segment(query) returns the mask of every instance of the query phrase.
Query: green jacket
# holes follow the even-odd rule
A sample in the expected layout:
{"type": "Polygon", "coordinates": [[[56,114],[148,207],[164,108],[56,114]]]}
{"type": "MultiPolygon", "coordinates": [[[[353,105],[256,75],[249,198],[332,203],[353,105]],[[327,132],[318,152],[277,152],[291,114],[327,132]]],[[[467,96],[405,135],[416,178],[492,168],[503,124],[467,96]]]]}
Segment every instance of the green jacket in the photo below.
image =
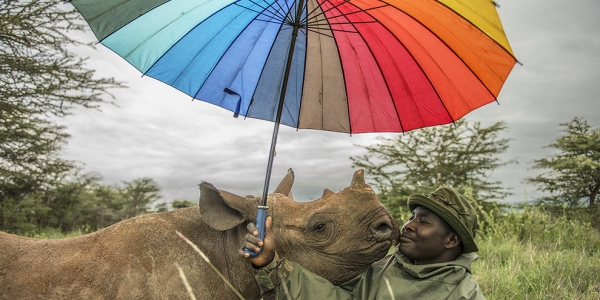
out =
{"type": "Polygon", "coordinates": [[[373,264],[361,274],[348,282],[335,286],[325,279],[305,269],[296,263],[276,257],[272,263],[257,272],[256,277],[261,287],[264,299],[277,299],[286,300],[286,287],[292,299],[299,300],[332,299],[359,299],[364,300],[379,299],[471,299],[485,299],[478,284],[471,274],[471,263],[479,257],[475,253],[463,254],[453,261],[445,263],[422,265],[416,265],[397,252],[373,264]],[[393,298],[390,294],[390,288],[393,293],[393,298]]]}

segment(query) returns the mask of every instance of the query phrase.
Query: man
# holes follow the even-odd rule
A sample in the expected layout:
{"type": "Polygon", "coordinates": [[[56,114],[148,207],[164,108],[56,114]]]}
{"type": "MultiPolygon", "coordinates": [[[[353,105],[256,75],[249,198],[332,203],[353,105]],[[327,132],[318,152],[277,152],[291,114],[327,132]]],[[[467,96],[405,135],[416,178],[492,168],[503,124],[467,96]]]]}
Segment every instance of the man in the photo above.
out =
{"type": "Polygon", "coordinates": [[[246,237],[244,247],[258,251],[258,246],[263,246],[262,253],[252,259],[240,249],[240,255],[246,257],[258,269],[256,275],[265,299],[349,299],[485,299],[478,284],[471,274],[471,263],[479,257],[474,252],[478,251],[474,238],[478,229],[478,223],[475,209],[464,197],[447,187],[441,187],[428,196],[420,195],[410,195],[408,202],[408,206],[412,213],[410,219],[404,224],[400,241],[393,254],[373,264],[357,277],[336,287],[328,281],[304,269],[300,265],[278,257],[275,251],[275,242],[270,231],[272,221],[269,217],[266,226],[267,230],[264,242],[259,240],[254,225],[248,227],[250,232],[246,237]]]}

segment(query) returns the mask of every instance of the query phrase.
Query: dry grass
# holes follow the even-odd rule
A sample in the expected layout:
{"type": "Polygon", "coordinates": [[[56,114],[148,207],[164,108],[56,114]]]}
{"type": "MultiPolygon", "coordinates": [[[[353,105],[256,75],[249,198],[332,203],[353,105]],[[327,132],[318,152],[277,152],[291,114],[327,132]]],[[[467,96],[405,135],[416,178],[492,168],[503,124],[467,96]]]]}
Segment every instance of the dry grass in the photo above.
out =
{"type": "MultiPolygon", "coordinates": [[[[176,231],[176,234],[192,247],[211,267],[224,281],[234,292],[239,298],[240,299],[245,300],[245,299],[235,288],[213,264],[212,264],[207,256],[192,242],[182,234],[178,231],[176,231]]],[[[191,299],[195,299],[195,297],[192,292],[190,287],[188,291],[194,298],[191,299]]],[[[187,279],[184,280],[185,275],[184,273],[182,279],[183,280],[185,285],[187,281],[187,279]]],[[[183,273],[182,269],[179,274],[183,273]]],[[[190,285],[188,284],[187,283],[186,288],[190,285]]]]}

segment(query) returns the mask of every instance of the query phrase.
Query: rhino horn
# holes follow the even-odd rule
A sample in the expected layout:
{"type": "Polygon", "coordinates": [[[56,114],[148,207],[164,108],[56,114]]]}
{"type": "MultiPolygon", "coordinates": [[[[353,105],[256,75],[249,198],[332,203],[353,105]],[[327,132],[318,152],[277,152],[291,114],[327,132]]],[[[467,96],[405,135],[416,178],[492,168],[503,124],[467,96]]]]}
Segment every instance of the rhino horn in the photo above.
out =
{"type": "Polygon", "coordinates": [[[200,212],[204,221],[211,227],[217,230],[223,231],[231,229],[249,219],[254,219],[258,205],[258,200],[239,196],[228,192],[218,190],[211,184],[203,181],[200,185],[200,190],[201,194],[199,202],[200,212]]]}
{"type": "Polygon", "coordinates": [[[326,188],[323,193],[322,197],[320,198],[326,198],[336,193],[331,190],[326,188]]]}
{"type": "Polygon", "coordinates": [[[364,177],[364,171],[363,169],[359,169],[354,173],[353,178],[351,184],[351,188],[364,188],[366,185],[364,177]]]}
{"type": "Polygon", "coordinates": [[[279,193],[287,196],[293,200],[293,196],[291,191],[293,183],[294,183],[295,176],[293,170],[290,168],[285,176],[274,191],[274,193],[279,193]]]}

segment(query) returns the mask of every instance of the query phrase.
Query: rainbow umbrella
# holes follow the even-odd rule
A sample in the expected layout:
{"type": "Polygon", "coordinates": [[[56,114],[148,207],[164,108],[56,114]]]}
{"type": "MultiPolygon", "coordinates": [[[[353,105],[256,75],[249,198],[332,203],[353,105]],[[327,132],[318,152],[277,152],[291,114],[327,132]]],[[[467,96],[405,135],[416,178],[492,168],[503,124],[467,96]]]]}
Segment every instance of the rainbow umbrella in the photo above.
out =
{"type": "Polygon", "coordinates": [[[378,132],[404,132],[419,128],[454,122],[476,108],[495,101],[516,60],[502,27],[494,2],[489,0],[169,0],[73,0],[71,2],[86,20],[100,42],[130,63],[142,73],[170,85],[196,99],[220,106],[242,116],[267,120],[275,122],[263,196],[265,206],[279,124],[301,128],[353,133],[378,132]]]}

